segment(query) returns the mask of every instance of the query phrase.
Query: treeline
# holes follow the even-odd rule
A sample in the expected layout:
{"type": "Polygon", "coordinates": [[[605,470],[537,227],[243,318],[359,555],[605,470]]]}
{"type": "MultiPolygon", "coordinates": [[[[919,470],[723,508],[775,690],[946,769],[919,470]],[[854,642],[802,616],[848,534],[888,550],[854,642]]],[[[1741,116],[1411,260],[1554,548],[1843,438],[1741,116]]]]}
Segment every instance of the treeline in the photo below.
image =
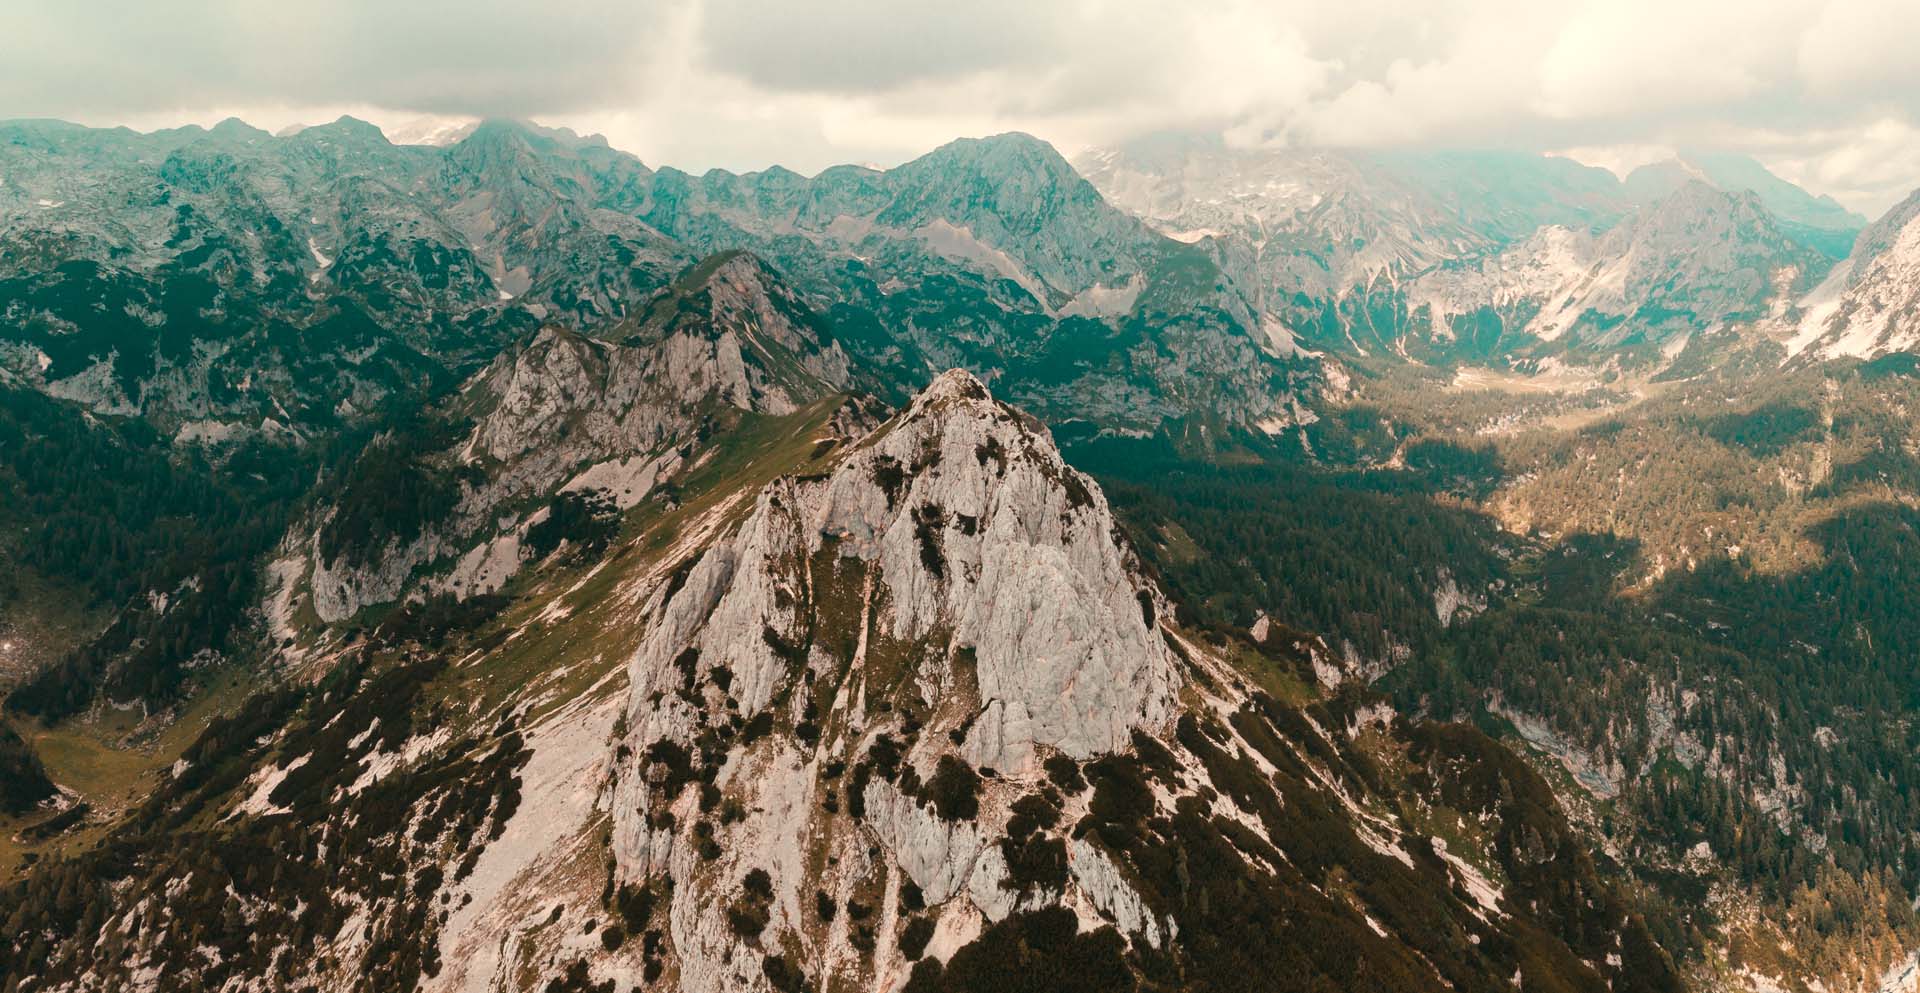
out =
{"type": "MultiPolygon", "coordinates": [[[[1720,864],[1754,894],[1810,961],[1838,961],[1920,936],[1907,896],[1920,886],[1920,721],[1920,686],[1911,665],[1920,654],[1920,512],[1893,502],[1856,504],[1803,534],[1819,549],[1799,570],[1782,572],[1721,554],[1630,594],[1625,590],[1668,534],[1696,534],[1727,519],[1724,498],[1697,490],[1751,471],[1753,451],[1800,459],[1800,444],[1826,430],[1806,407],[1768,407],[1746,413],[1600,426],[1567,442],[1649,448],[1622,463],[1648,467],[1628,480],[1635,510],[1666,515],[1647,543],[1605,532],[1522,539],[1506,536],[1471,508],[1479,494],[1463,488],[1500,465],[1477,450],[1438,445],[1402,470],[1354,470],[1299,459],[1235,466],[1184,461],[1156,443],[1105,440],[1070,449],[1069,460],[1096,475],[1147,561],[1182,604],[1189,624],[1246,628],[1261,612],[1379,660],[1400,645],[1399,665],[1380,684],[1403,711],[1501,726],[1488,704],[1547,721],[1569,746],[1590,757],[1620,787],[1603,822],[1656,888],[1647,898],[1676,947],[1701,946],[1708,927],[1691,877],[1653,868],[1705,841],[1720,864]],[[1469,594],[1486,594],[1487,610],[1439,623],[1433,593],[1442,568],[1469,594]],[[1684,451],[1719,452],[1712,473],[1693,473],[1685,459],[1662,461],[1662,438],[1691,437],[1684,451]],[[1658,495],[1691,487],[1685,500],[1658,495]],[[1809,845],[1801,824],[1821,835],[1809,845]]],[[[1567,474],[1563,495],[1589,517],[1615,506],[1615,461],[1567,474]]],[[[1877,412],[1855,409],[1856,422],[1884,429],[1877,412]]]]}
{"type": "Polygon", "coordinates": [[[393,493],[378,465],[359,471],[361,453],[388,425],[402,425],[388,436],[407,438],[410,419],[378,414],[362,425],[299,447],[254,438],[213,452],[196,446],[175,446],[141,420],[97,417],[34,391],[0,391],[0,509],[13,559],[35,573],[81,592],[92,605],[109,607],[111,619],[103,631],[11,691],[6,708],[50,721],[81,711],[99,697],[167,703],[184,691],[193,659],[233,651],[262,593],[260,565],[319,483],[323,493],[353,492],[361,501],[350,505],[372,533],[397,529],[378,504],[393,493]]]}
{"type": "Polygon", "coordinates": [[[55,795],[55,787],[30,745],[4,720],[0,720],[0,814],[18,814],[26,812],[55,795]]]}
{"type": "Polygon", "coordinates": [[[1433,595],[1445,574],[1464,590],[1484,589],[1504,578],[1505,568],[1493,525],[1455,500],[1436,499],[1462,478],[1483,479],[1489,470],[1484,453],[1426,444],[1410,450],[1411,470],[1329,471],[1285,463],[1219,464],[1183,460],[1161,442],[1107,440],[1075,446],[1067,454],[1072,464],[1094,475],[1153,566],[1194,622],[1210,627],[1247,628],[1261,614],[1320,635],[1337,646],[1345,641],[1369,659],[1385,659],[1398,646],[1420,650],[1433,644],[1442,631],[1433,595]]]}
{"type": "Polygon", "coordinates": [[[457,505],[461,494],[459,472],[453,467],[437,464],[432,457],[454,444],[470,425],[445,419],[430,411],[414,409],[397,411],[377,423],[377,433],[368,427],[346,434],[335,447],[355,455],[336,470],[317,494],[323,503],[332,505],[335,511],[319,534],[319,551],[328,562],[343,557],[357,564],[395,542],[404,546],[420,536],[428,526],[447,517],[457,505]]]}
{"type": "Polygon", "coordinates": [[[284,532],[288,511],[309,478],[300,454],[265,441],[246,441],[216,465],[199,448],[175,448],[142,422],[99,419],[32,391],[11,389],[0,395],[0,501],[16,538],[15,559],[42,576],[79,590],[94,604],[118,608],[106,632],[13,690],[6,705],[16,711],[52,720],[81,709],[100,691],[120,699],[171,696],[183,680],[183,663],[204,650],[220,650],[256,598],[258,557],[284,532]]]}
{"type": "Polygon", "coordinates": [[[97,602],[119,602],[139,591],[171,588],[240,536],[259,515],[221,480],[236,477],[255,489],[284,485],[274,454],[261,445],[238,453],[226,471],[217,471],[196,448],[176,451],[142,421],[102,421],[30,390],[9,390],[0,395],[0,489],[17,535],[16,559],[39,573],[79,585],[97,602]]]}

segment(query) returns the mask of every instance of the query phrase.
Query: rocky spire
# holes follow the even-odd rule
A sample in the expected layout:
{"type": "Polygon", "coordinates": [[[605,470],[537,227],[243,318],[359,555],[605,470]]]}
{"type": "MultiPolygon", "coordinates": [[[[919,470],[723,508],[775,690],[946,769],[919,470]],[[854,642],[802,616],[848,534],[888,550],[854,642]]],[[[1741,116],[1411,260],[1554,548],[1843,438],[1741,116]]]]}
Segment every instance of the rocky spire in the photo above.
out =
{"type": "MultiPolygon", "coordinates": [[[[783,479],[766,488],[737,532],[683,567],[655,599],[645,637],[631,660],[625,761],[616,784],[614,849],[622,878],[641,885],[662,874],[675,879],[672,932],[684,990],[739,988],[762,977],[735,973],[741,936],[729,933],[728,901],[744,889],[765,891],[766,938],[783,931],[812,942],[823,932],[805,920],[816,892],[844,901],[874,869],[903,872],[929,904],[954,901],[975,919],[999,920],[1024,904],[990,822],[1043,775],[1049,755],[1083,760],[1128,749],[1135,730],[1165,731],[1182,675],[1157,623],[1164,603],[1140,573],[1097,486],[1063,462],[1043,427],[993,398],[971,374],[954,370],[938,377],[901,414],[849,451],[823,476],[783,479]]],[[[1075,863],[1093,900],[1123,905],[1129,892],[1091,851],[1075,863]]],[[[817,966],[884,969],[846,954],[844,926],[806,957],[817,966]]],[[[1161,933],[1134,907],[1136,928],[1161,933]]]]}

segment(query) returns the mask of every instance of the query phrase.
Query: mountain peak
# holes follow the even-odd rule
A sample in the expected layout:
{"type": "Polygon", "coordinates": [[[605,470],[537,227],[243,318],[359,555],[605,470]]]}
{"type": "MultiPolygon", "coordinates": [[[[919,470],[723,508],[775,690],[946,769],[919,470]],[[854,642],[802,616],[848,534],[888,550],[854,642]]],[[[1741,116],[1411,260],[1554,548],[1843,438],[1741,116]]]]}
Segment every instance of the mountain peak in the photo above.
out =
{"type": "MultiPolygon", "coordinates": [[[[1657,201],[1643,207],[1639,220],[1622,226],[1623,230],[1634,231],[1641,240],[1652,232],[1677,239],[1691,238],[1704,228],[1740,233],[1743,237],[1785,242],[1776,219],[1767,209],[1761,198],[1751,190],[1728,190],[1700,178],[1689,178],[1657,201]]],[[[1675,249],[1684,250],[1684,246],[1674,244],[1675,249]]]]}
{"type": "Polygon", "coordinates": [[[598,133],[581,135],[569,128],[544,126],[527,119],[504,117],[483,118],[467,129],[456,144],[471,142],[485,143],[506,140],[516,140],[532,145],[556,146],[574,149],[589,147],[604,148],[610,147],[606,138],[598,133]]]}
{"type": "Polygon", "coordinates": [[[968,401],[991,402],[991,397],[985,385],[973,374],[965,369],[952,368],[936,376],[918,396],[914,404],[915,408],[925,407],[944,402],[963,402],[968,401]]]}
{"type": "Polygon", "coordinates": [[[311,141],[325,139],[383,144],[389,144],[384,133],[372,123],[349,115],[343,115],[331,122],[301,129],[292,137],[311,141]]]}
{"type": "Polygon", "coordinates": [[[890,171],[890,175],[911,178],[921,185],[938,186],[944,183],[1016,183],[1019,190],[1036,192],[1079,188],[1086,182],[1067,160],[1049,143],[1022,132],[1009,132],[986,137],[957,139],[890,171]]]}
{"type": "Polygon", "coordinates": [[[1706,181],[1706,174],[1682,158],[1671,157],[1641,165],[1630,171],[1622,181],[1631,197],[1645,203],[1658,202],[1692,181],[1706,181]]]}
{"type": "Polygon", "coordinates": [[[1748,190],[1757,194],[1770,210],[1788,220],[1830,227],[1858,229],[1868,223],[1866,218],[1843,207],[1830,196],[1812,193],[1776,174],[1750,155],[1726,152],[1692,151],[1683,153],[1682,160],[1723,188],[1733,190],[1748,190]]]}
{"type": "Polygon", "coordinates": [[[1053,175],[1078,177],[1071,165],[1050,143],[1024,132],[1007,132],[991,136],[957,139],[939,147],[916,161],[969,165],[991,172],[996,172],[1040,168],[1053,175]]]}
{"type": "Polygon", "coordinates": [[[628,315],[609,335],[627,348],[657,351],[652,359],[671,382],[686,382],[689,397],[712,383],[726,401],[743,409],[788,412],[795,405],[848,386],[849,358],[834,339],[829,325],[775,270],[750,251],[732,250],[714,254],[694,265],[628,315]]]}
{"type": "Polygon", "coordinates": [[[523,141],[535,134],[532,124],[525,121],[511,118],[489,117],[477,122],[461,140],[455,143],[456,147],[470,145],[485,145],[508,141],[523,141]]]}
{"type": "Polygon", "coordinates": [[[1063,840],[1050,884],[1037,886],[1002,849],[995,830],[1022,795],[1043,789],[1053,768],[1129,751],[1139,733],[1166,734],[1177,707],[1183,670],[1158,627],[1160,599],[1142,578],[1097,487],[1062,462],[1052,446],[997,408],[966,406],[938,419],[915,414],[939,398],[985,390],[965,373],[947,373],[905,412],[847,450],[826,473],[779,479],[762,490],[749,517],[708,549],[650,603],[645,636],[628,663],[630,692],[612,805],[617,883],[660,891],[670,903],[679,988],[691,992],[765,987],[728,965],[820,934],[826,945],[797,961],[826,988],[884,988],[893,940],[870,944],[794,911],[748,929],[729,924],[729,906],[744,889],[776,908],[845,905],[856,920],[880,905],[935,917],[997,921],[1028,906],[1085,904],[1158,948],[1174,928],[1089,848],[1071,861],[1063,840]],[[695,822],[697,793],[724,807],[740,814],[695,822]],[[877,871],[911,896],[905,904],[865,881],[877,871]]]}
{"type": "Polygon", "coordinates": [[[478,120],[455,117],[425,116],[408,120],[391,122],[382,128],[389,141],[396,145],[413,145],[443,147],[456,143],[470,134],[480,124],[478,120]]]}
{"type": "Polygon", "coordinates": [[[1663,218],[1666,222],[1695,223],[1711,218],[1749,226],[1775,227],[1775,220],[1755,193],[1745,190],[1726,190],[1701,178],[1691,178],[1682,183],[1665,196],[1645,208],[1648,218],[1663,218]]]}
{"type": "Polygon", "coordinates": [[[1022,448],[1050,453],[1053,461],[1061,461],[1051,434],[1042,421],[1024,409],[994,398],[985,383],[969,370],[956,367],[939,374],[915,396],[899,418],[900,422],[933,426],[918,429],[939,433],[946,432],[949,422],[993,421],[1007,424],[1022,436],[1022,448]]]}
{"type": "Polygon", "coordinates": [[[1846,256],[1855,235],[1867,223],[1865,218],[1844,208],[1829,196],[1817,196],[1778,176],[1750,156],[1726,152],[1684,151],[1675,157],[1639,167],[1627,176],[1623,184],[1629,197],[1645,205],[1667,198],[1692,181],[1735,195],[1750,195],[1757,206],[1775,219],[1783,231],[1796,240],[1834,259],[1846,256]]]}
{"type": "Polygon", "coordinates": [[[725,322],[717,320],[724,312],[774,307],[786,318],[815,328],[820,323],[780,273],[754,252],[743,249],[729,249],[714,253],[688,267],[624,322],[629,336],[637,333],[642,337],[662,336],[695,324],[708,325],[725,322]]]}
{"type": "Polygon", "coordinates": [[[709,255],[689,267],[674,280],[672,289],[681,292],[691,292],[707,288],[717,281],[725,279],[745,279],[757,282],[778,282],[780,278],[760,256],[748,249],[727,249],[709,255]]]}
{"type": "Polygon", "coordinates": [[[1152,263],[1142,252],[1164,248],[1139,220],[1115,208],[1050,145],[1027,134],[1009,133],[991,137],[956,140],[883,175],[896,196],[875,218],[881,224],[920,232],[943,245],[949,253],[974,258],[1016,282],[1047,306],[1060,307],[1088,288],[1121,284],[1152,263]]]}
{"type": "Polygon", "coordinates": [[[250,125],[239,118],[230,116],[222,120],[209,130],[208,135],[231,139],[248,140],[259,138],[271,137],[268,132],[250,125]]]}

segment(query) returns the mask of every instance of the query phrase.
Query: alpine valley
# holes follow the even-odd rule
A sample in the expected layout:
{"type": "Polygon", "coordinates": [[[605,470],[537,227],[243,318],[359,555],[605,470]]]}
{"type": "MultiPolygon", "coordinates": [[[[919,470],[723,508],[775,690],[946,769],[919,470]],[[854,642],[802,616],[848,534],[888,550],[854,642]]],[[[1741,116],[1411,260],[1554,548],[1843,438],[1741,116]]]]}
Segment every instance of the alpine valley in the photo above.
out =
{"type": "Polygon", "coordinates": [[[239,122],[145,133],[33,120],[0,124],[0,993],[59,991],[1508,991],[1914,991],[1920,961],[1920,193],[1872,222],[1734,155],[1689,151],[1625,175],[1519,151],[1250,149],[1169,133],[1067,159],[1026,134],[958,140],[897,167],[688,175],[567,131],[496,119],[404,144],[346,118],[274,135],[239,122]]]}

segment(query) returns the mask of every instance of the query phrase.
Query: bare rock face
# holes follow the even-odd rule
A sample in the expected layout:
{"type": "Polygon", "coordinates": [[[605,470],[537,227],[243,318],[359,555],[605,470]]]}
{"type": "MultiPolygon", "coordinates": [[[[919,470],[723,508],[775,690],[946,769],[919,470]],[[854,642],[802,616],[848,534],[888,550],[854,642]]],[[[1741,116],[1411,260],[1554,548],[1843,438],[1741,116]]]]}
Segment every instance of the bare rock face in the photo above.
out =
{"type": "Polygon", "coordinates": [[[728,253],[703,262],[655,298],[607,340],[589,338],[554,327],[544,328],[525,349],[503,356],[466,391],[478,420],[467,454],[507,462],[560,441],[588,446],[598,453],[647,452],[685,429],[708,400],[746,411],[778,415],[848,384],[848,361],[838,345],[811,323],[811,314],[762,262],[747,253],[728,253]]]}
{"type": "Polygon", "coordinates": [[[895,428],[855,453],[827,486],[818,526],[822,534],[841,534],[843,551],[877,563],[890,599],[890,627],[897,637],[914,640],[950,628],[954,645],[971,651],[983,710],[967,743],[978,763],[1001,767],[1030,762],[1032,745],[1049,745],[1080,759],[1123,747],[1132,728],[1164,717],[1172,682],[1164,646],[1153,629],[1153,595],[1134,574],[1106,504],[1089,481],[1065,465],[1037,424],[990,400],[976,379],[954,371],[934,381],[895,428]],[[923,466],[890,493],[889,480],[901,467],[923,466]]]}
{"type": "Polygon", "coordinates": [[[1586,331],[1589,339],[1604,345],[1623,335],[1610,327],[1617,322],[1641,328],[1651,341],[1691,330],[1708,330],[1761,317],[1815,282],[1829,261],[1787,237],[1753,194],[1729,194],[1694,181],[1607,233],[1596,248],[1598,262],[1561,308],[1577,304],[1588,316],[1571,318],[1576,326],[1583,320],[1596,329],[1586,331]]]}
{"type": "MultiPolygon", "coordinates": [[[[956,942],[1019,909],[1058,903],[1139,909],[1096,852],[1059,850],[1060,877],[1023,882],[1010,876],[1004,830],[1012,804],[1045,780],[1044,757],[1084,760],[1128,749],[1136,731],[1163,732],[1173,719],[1182,672],[1156,623],[1164,601],[1139,575],[1099,490],[1060,459],[1043,427],[991,397],[973,376],[955,370],[939,377],[901,414],[854,447],[824,477],[783,479],[768,487],[734,535],[685,565],[656,598],[645,638],[631,660],[627,732],[613,794],[615,859],[628,886],[672,877],[672,937],[683,990],[745,989],[767,981],[752,950],[792,945],[791,956],[819,971],[885,989],[887,972],[909,966],[894,948],[903,892],[932,909],[956,942]],[[824,922],[820,907],[849,909],[824,922]]],[[[1133,911],[1134,929],[1159,938],[1162,922],[1133,911]]]]}
{"type": "Polygon", "coordinates": [[[1291,149],[1234,149],[1214,140],[1162,134],[1084,156],[1078,165],[1109,199],[1175,239],[1210,247],[1238,286],[1247,287],[1274,339],[1341,351],[1481,358],[1489,352],[1515,358],[1572,356],[1600,363],[1641,343],[1683,349],[1688,340],[1767,318],[1815,285],[1831,265],[1835,241],[1849,238],[1860,219],[1773,176],[1753,160],[1701,155],[1639,171],[1624,185],[1610,174],[1557,157],[1475,152],[1385,154],[1291,149]]]}
{"type": "Polygon", "coordinates": [[[1788,237],[1752,194],[1730,195],[1695,180],[1638,211],[1599,237],[1561,227],[1543,228],[1532,237],[1467,264],[1436,268],[1412,280],[1409,299],[1412,310],[1424,308],[1432,335],[1451,340],[1487,314],[1498,316],[1510,331],[1525,338],[1610,349],[1635,334],[1657,344],[1760,319],[1811,285],[1830,261],[1788,237]]]}
{"type": "Polygon", "coordinates": [[[463,442],[441,460],[461,467],[466,479],[456,513],[408,545],[375,550],[359,561],[316,561],[313,573],[314,603],[324,621],[339,621],[365,606],[393,600],[435,562],[453,566],[445,586],[460,593],[493,589],[519,566],[517,533],[538,520],[524,508],[558,490],[595,491],[616,506],[629,507],[684,464],[703,428],[721,410],[780,416],[848,386],[848,359],[796,296],[757,257],[735,252],[708,259],[655,297],[615,340],[585,336],[557,326],[542,327],[524,346],[500,356],[464,388],[456,411],[475,423],[463,442]],[[484,560],[485,582],[450,581],[484,560]]]}
{"type": "Polygon", "coordinates": [[[445,545],[434,535],[424,535],[403,546],[393,541],[379,554],[364,561],[353,561],[344,556],[330,561],[315,549],[310,580],[313,606],[321,620],[331,623],[347,619],[365,607],[396,600],[404,591],[415,570],[445,551],[445,545]]]}
{"type": "Polygon", "coordinates": [[[1861,233],[1851,256],[1834,269],[1827,280],[1801,300],[1787,347],[1790,353],[1820,359],[1845,357],[1874,358],[1885,354],[1920,350],[1920,192],[1914,193],[1861,233]]]}

